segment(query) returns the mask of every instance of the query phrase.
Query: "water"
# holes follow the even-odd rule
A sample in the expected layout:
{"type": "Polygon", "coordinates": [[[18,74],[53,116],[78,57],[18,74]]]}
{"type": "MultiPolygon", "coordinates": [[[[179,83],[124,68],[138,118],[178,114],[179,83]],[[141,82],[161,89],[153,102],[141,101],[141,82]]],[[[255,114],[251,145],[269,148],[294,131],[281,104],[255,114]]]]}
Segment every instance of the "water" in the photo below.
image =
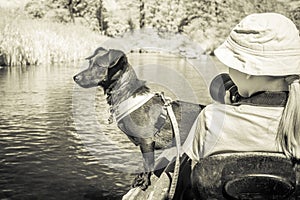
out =
{"type": "MultiPolygon", "coordinates": [[[[103,91],[99,89],[86,89],[80,88],[74,84],[72,77],[82,69],[78,65],[15,67],[0,69],[0,199],[121,199],[122,195],[130,188],[130,184],[136,173],[142,170],[141,157],[137,148],[116,128],[115,124],[110,125],[106,122],[109,115],[103,91]]],[[[131,54],[129,59],[140,77],[149,81],[149,85],[158,91],[165,90],[167,94],[173,98],[180,97],[205,104],[210,101],[207,92],[207,85],[196,72],[184,59],[154,55],[139,55],[131,54]]],[[[207,70],[206,61],[200,61],[203,71],[207,70]]]]}

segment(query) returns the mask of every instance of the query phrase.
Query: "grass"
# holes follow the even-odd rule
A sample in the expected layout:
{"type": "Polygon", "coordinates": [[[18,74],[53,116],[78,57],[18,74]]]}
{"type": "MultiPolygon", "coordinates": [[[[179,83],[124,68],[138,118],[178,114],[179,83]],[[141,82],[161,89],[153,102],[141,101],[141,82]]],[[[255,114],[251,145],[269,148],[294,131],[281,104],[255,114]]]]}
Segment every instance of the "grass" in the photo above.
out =
{"type": "Polygon", "coordinates": [[[86,57],[94,51],[100,44],[108,38],[92,31],[82,25],[74,24],[64,24],[41,20],[35,20],[28,17],[23,12],[15,12],[1,8],[0,11],[0,55],[2,59],[2,65],[4,64],[10,66],[23,65],[49,64],[67,62],[76,62],[86,57]]]}
{"type": "Polygon", "coordinates": [[[121,38],[112,39],[90,30],[82,25],[74,24],[62,24],[43,20],[31,19],[21,12],[13,12],[9,10],[0,9],[0,64],[9,66],[24,65],[30,65],[49,64],[71,62],[76,62],[88,56],[98,47],[102,45],[107,48],[119,48],[123,46],[129,50],[132,50],[159,51],[159,49],[167,49],[172,53],[189,54],[194,51],[200,54],[204,51],[185,36],[177,35],[160,37],[155,31],[151,30],[138,31],[130,33],[121,38]],[[118,45],[115,47],[110,43],[114,41],[118,45]],[[109,39],[112,41],[105,43],[109,39]]]}

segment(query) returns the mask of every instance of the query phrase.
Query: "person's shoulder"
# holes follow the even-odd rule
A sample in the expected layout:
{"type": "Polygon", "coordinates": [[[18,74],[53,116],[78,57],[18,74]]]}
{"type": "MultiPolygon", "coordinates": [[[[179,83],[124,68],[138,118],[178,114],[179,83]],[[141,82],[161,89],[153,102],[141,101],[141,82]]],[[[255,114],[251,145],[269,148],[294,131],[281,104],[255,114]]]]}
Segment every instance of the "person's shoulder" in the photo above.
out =
{"type": "Polygon", "coordinates": [[[234,106],[230,104],[213,103],[212,103],[210,104],[208,104],[204,109],[204,111],[219,110],[223,110],[225,111],[227,109],[234,109],[235,106],[234,106]]]}
{"type": "Polygon", "coordinates": [[[228,112],[228,111],[231,112],[233,106],[231,105],[224,104],[218,103],[211,103],[206,106],[201,113],[201,114],[200,118],[207,119],[205,118],[210,118],[214,116],[226,115],[224,114],[228,112]]]}
{"type": "Polygon", "coordinates": [[[207,115],[214,115],[214,116],[222,114],[227,115],[233,115],[248,114],[253,115],[253,114],[265,116],[278,116],[282,114],[283,107],[261,106],[249,105],[245,104],[237,105],[227,104],[213,103],[208,105],[207,105],[203,111],[203,115],[207,117],[207,115]]]}

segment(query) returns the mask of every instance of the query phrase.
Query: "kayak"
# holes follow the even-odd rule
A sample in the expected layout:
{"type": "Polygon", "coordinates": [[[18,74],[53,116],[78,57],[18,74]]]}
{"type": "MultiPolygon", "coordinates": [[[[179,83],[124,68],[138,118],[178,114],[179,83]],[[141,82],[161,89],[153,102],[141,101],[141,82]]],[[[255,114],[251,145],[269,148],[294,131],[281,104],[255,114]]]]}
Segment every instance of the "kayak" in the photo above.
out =
{"type": "Polygon", "coordinates": [[[296,199],[298,195],[297,186],[299,173],[295,164],[282,153],[260,152],[240,152],[238,153],[227,153],[210,156],[202,159],[194,168],[191,174],[192,179],[193,191],[197,199],[257,199],[261,200],[268,199],[296,199]]]}

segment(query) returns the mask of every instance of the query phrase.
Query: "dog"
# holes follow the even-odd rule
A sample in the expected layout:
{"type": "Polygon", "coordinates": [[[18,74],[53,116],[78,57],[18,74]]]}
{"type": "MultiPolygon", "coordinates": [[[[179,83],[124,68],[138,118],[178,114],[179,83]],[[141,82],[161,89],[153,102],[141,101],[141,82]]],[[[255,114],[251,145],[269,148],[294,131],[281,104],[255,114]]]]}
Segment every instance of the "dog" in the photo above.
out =
{"type": "MultiPolygon", "coordinates": [[[[98,86],[102,87],[105,95],[107,95],[107,102],[111,107],[111,113],[115,115],[118,127],[123,131],[134,144],[139,146],[143,156],[143,160],[144,172],[138,175],[134,181],[131,187],[139,187],[144,190],[150,185],[150,177],[154,170],[154,153],[155,149],[165,148],[174,146],[174,135],[168,114],[165,108],[165,102],[163,96],[151,92],[145,81],[139,79],[131,65],[129,64],[125,53],[119,50],[112,49],[108,50],[101,47],[96,49],[93,55],[87,58],[89,62],[89,67],[73,77],[74,81],[80,86],[84,88],[89,88],[98,86]]],[[[186,138],[192,126],[198,115],[204,106],[197,104],[177,100],[170,103],[174,112],[179,128],[181,138],[186,138]]]]}

